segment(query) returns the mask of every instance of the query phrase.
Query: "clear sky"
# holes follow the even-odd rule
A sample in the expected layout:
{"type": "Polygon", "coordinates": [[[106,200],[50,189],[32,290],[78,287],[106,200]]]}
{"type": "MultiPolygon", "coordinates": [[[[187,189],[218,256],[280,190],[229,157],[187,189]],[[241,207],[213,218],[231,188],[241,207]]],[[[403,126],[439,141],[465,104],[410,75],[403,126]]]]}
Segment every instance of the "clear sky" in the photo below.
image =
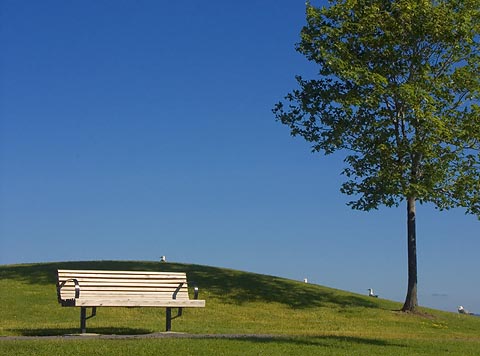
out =
{"type": "MultiPolygon", "coordinates": [[[[316,68],[293,49],[306,16],[304,0],[185,1],[28,1],[2,0],[0,8],[0,264],[76,260],[158,260],[164,254],[169,261],[210,265],[281,276],[365,294],[372,287],[379,296],[403,302],[406,291],[407,269],[406,244],[406,206],[369,212],[354,211],[345,205],[349,198],[340,193],[342,157],[312,154],[305,141],[290,137],[288,128],[275,121],[271,108],[295,87],[295,74],[314,76],[316,68]]],[[[459,305],[480,313],[480,222],[460,209],[441,213],[426,205],[418,207],[419,304],[452,311],[459,305]]]]}

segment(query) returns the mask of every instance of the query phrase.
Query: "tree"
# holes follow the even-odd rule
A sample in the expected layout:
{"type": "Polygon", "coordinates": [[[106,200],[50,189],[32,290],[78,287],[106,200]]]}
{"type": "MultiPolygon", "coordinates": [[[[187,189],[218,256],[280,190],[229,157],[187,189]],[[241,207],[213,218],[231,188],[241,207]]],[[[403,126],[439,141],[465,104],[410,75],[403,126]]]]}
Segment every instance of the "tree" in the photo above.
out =
{"type": "Polygon", "coordinates": [[[307,23],[301,31],[301,40],[296,46],[297,51],[319,66],[318,78],[307,80],[297,76],[299,88],[292,91],[272,109],[277,119],[289,127],[293,136],[299,135],[312,144],[312,151],[330,154],[339,150],[345,152],[346,168],[341,172],[346,178],[340,191],[354,197],[349,203],[352,208],[367,211],[383,205],[391,207],[407,201],[408,287],[402,311],[415,311],[417,306],[416,203],[431,203],[440,210],[463,206],[466,212],[480,216],[480,56],[479,52],[480,24],[480,8],[478,0],[331,0],[328,7],[316,7],[307,2],[306,13],[307,23]]]}

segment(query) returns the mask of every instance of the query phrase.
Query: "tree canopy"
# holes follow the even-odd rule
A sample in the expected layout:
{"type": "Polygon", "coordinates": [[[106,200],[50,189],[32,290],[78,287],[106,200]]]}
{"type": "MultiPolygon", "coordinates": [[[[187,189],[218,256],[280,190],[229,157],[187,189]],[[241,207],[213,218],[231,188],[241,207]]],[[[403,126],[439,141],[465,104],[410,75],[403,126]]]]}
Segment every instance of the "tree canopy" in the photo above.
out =
{"type": "Polygon", "coordinates": [[[350,179],[341,187],[344,193],[358,195],[358,200],[351,202],[352,207],[364,210],[375,208],[382,204],[389,206],[398,205],[406,196],[415,196],[419,202],[432,202],[442,210],[461,205],[472,213],[480,215],[480,100],[479,5],[478,0],[400,1],[335,0],[329,8],[316,8],[307,4],[307,25],[303,28],[297,50],[319,65],[319,79],[306,80],[297,76],[300,88],[286,97],[289,107],[280,102],[274,110],[278,119],[290,127],[292,134],[302,136],[311,143],[314,150],[330,153],[343,148],[351,152],[346,159],[348,166],[343,172],[350,179]]]}

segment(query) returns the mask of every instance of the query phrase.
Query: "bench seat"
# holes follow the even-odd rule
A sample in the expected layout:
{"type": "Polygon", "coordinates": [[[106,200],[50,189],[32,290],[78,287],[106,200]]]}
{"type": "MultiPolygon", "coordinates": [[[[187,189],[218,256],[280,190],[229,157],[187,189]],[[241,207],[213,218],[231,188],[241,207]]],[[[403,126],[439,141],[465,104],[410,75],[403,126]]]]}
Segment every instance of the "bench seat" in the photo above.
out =
{"type": "Polygon", "coordinates": [[[118,298],[118,296],[112,295],[99,298],[100,297],[92,298],[80,298],[75,301],[75,306],[80,307],[205,307],[205,300],[163,300],[143,298],[118,298]]]}
{"type": "Polygon", "coordinates": [[[97,307],[166,307],[166,330],[171,331],[171,308],[178,308],[178,316],[182,315],[182,308],[198,308],[205,307],[205,300],[198,300],[198,288],[194,287],[194,298],[190,300],[186,272],[122,271],[82,270],[57,270],[57,295],[59,303],[66,307],[81,307],[81,332],[86,332],[86,319],[95,316],[97,307]],[[90,317],[86,317],[86,308],[92,308],[92,313],[90,317]]]}

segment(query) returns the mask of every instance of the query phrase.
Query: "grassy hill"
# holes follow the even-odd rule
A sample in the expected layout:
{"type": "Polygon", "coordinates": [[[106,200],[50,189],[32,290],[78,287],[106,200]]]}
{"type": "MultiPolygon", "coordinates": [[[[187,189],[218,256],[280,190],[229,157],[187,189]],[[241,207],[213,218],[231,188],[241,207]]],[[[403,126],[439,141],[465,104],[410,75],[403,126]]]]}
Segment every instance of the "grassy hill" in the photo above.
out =
{"type": "Polygon", "coordinates": [[[80,269],[186,271],[189,280],[195,281],[200,288],[200,299],[206,299],[207,307],[200,309],[186,309],[183,316],[173,321],[173,331],[187,333],[181,338],[153,338],[140,336],[163,331],[165,310],[161,308],[99,308],[96,317],[87,321],[88,332],[109,335],[137,335],[133,337],[99,339],[39,338],[28,340],[0,338],[0,353],[7,355],[83,355],[146,355],[175,353],[181,355],[359,355],[365,354],[374,355],[480,355],[480,318],[433,310],[423,309],[421,316],[398,312],[401,304],[315,285],[275,277],[206,266],[169,263],[128,261],[100,261],[95,262],[67,262],[0,266],[0,336],[41,336],[64,335],[78,332],[79,308],[62,308],[56,301],[55,274],[57,268],[80,269]]]}

